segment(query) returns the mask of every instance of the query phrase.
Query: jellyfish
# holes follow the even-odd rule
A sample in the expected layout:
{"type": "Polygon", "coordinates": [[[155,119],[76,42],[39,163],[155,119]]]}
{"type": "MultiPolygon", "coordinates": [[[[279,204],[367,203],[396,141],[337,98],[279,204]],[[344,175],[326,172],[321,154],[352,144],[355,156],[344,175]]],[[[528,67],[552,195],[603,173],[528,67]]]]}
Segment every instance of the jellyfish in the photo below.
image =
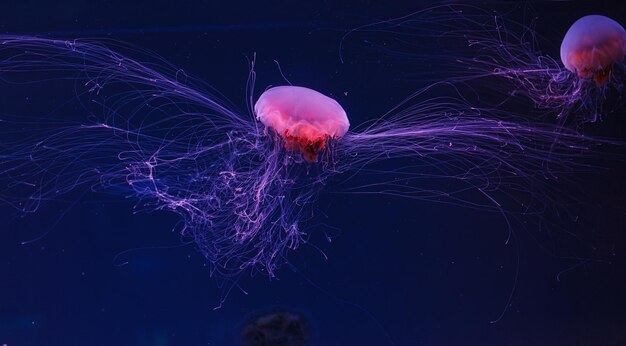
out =
{"type": "Polygon", "coordinates": [[[609,80],[613,64],[623,61],[626,54],[626,32],[622,26],[612,19],[601,15],[588,15],[577,20],[569,29],[563,39],[560,50],[561,59],[565,68],[575,73],[581,78],[593,79],[597,86],[601,86],[609,80]]]}
{"type": "Polygon", "coordinates": [[[579,129],[586,124],[596,122],[608,114],[621,110],[623,106],[622,90],[626,75],[624,64],[626,35],[622,26],[610,18],[594,15],[583,17],[573,24],[564,37],[547,37],[535,29],[541,18],[525,15],[519,19],[507,6],[504,15],[496,11],[489,11],[470,5],[455,4],[430,7],[398,18],[365,24],[347,32],[340,44],[340,59],[349,59],[355,42],[367,41],[367,50],[376,50],[395,64],[406,64],[405,71],[411,69],[410,64],[429,65],[428,72],[406,82],[418,84],[433,83],[441,85],[453,85],[467,97],[475,95],[473,102],[486,107],[518,109],[528,104],[527,113],[535,113],[540,118],[554,117],[560,126],[579,129]],[[544,50],[562,38],[560,59],[552,57],[558,53],[544,50]],[[421,46],[436,46],[437,54],[424,52],[421,46]]]}
{"type": "Polygon", "coordinates": [[[1,92],[6,96],[0,120],[0,202],[23,214],[34,214],[47,203],[68,198],[77,192],[111,193],[135,201],[135,211],[157,211],[174,213],[180,220],[175,229],[205,257],[212,275],[224,284],[223,303],[244,272],[274,278],[300,246],[316,250],[325,258],[321,244],[314,239],[318,216],[317,197],[324,192],[359,194],[377,193],[436,203],[450,203],[503,216],[506,220],[542,214],[553,205],[578,191],[564,186],[576,173],[597,171],[588,161],[599,154],[599,148],[609,142],[570,131],[560,131],[556,142],[554,125],[529,121],[521,115],[499,114],[497,109],[475,107],[453,94],[428,99],[426,91],[412,94],[386,114],[369,116],[372,120],[350,127],[349,112],[325,93],[304,87],[276,86],[260,94],[252,110],[257,78],[253,59],[250,63],[245,108],[222,96],[216,88],[171,65],[153,53],[112,41],[67,40],[5,35],[0,37],[1,92]],[[68,92],[64,103],[44,92],[50,88],[68,92]],[[137,57],[123,55],[117,51],[132,51],[137,57]],[[33,95],[39,102],[24,106],[33,95]],[[367,184],[355,177],[368,177],[367,184]]]}
{"type": "Polygon", "coordinates": [[[307,162],[313,163],[317,161],[318,152],[324,149],[329,138],[337,139],[341,137],[348,131],[349,122],[345,111],[336,101],[312,89],[294,86],[280,86],[269,89],[259,96],[254,108],[258,119],[266,126],[282,137],[286,149],[300,151],[307,162]]]}

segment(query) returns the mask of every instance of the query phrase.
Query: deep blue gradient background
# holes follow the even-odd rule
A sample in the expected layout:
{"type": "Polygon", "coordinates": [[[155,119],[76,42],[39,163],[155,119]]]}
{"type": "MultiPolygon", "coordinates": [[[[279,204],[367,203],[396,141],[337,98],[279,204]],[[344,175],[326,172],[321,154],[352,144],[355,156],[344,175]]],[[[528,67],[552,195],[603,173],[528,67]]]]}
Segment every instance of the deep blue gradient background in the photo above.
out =
{"type": "MultiPolygon", "coordinates": [[[[133,201],[102,194],[87,194],[76,204],[47,204],[40,213],[22,218],[6,207],[0,208],[0,345],[239,345],[239,329],[249,316],[280,306],[304,314],[312,328],[312,345],[392,345],[433,345],[626,345],[626,224],[624,216],[624,167],[615,167],[601,180],[588,180],[590,190],[611,191],[602,200],[616,210],[599,207],[580,211],[578,223],[563,223],[565,229],[553,231],[555,241],[568,252],[589,255],[589,244],[600,244],[596,256],[611,260],[611,264],[587,263],[559,258],[546,246],[547,238],[533,225],[518,228],[516,243],[506,245],[507,232],[501,216],[461,208],[388,197],[333,194],[333,183],[320,198],[320,221],[333,227],[334,241],[330,245],[317,238],[330,260],[306,246],[292,255],[297,271],[284,266],[278,281],[258,276],[242,282],[248,296],[235,289],[221,309],[213,311],[221,292],[209,276],[203,257],[191,246],[180,246],[179,235],[171,231],[178,217],[164,212],[132,214],[133,201]],[[519,275],[512,303],[499,323],[489,323],[501,315],[513,286],[519,257],[519,275]],[[584,235],[583,246],[560,236],[564,230],[584,235]],[[51,228],[51,232],[38,242],[23,246],[19,242],[36,237],[51,228]]],[[[353,125],[380,115],[400,101],[417,86],[400,79],[399,67],[373,50],[370,55],[351,56],[344,65],[338,59],[338,46],[343,30],[378,19],[400,16],[427,6],[414,2],[334,1],[287,2],[127,1],[67,1],[26,1],[3,4],[0,13],[0,30],[6,33],[48,35],[56,37],[110,37],[153,50],[186,71],[208,81],[243,109],[248,57],[257,54],[258,89],[283,83],[273,61],[277,59],[290,82],[317,89],[336,98],[346,109],[353,125]]],[[[626,24],[626,11],[618,4],[596,2],[541,2],[533,5],[545,35],[557,42],[572,21],[591,12],[609,15],[626,24]]],[[[593,132],[626,138],[626,117],[615,116],[594,126],[593,132]]],[[[414,66],[413,74],[429,66],[414,66]]],[[[475,3],[488,9],[491,4],[475,3]]]]}

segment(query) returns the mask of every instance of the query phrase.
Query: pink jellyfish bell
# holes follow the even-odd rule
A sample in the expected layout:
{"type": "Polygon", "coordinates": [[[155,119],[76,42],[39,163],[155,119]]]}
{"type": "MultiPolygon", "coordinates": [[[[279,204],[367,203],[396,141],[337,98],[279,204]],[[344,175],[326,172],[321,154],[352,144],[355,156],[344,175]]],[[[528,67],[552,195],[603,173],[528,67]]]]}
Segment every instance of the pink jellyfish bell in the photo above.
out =
{"type": "Polygon", "coordinates": [[[307,162],[312,163],[317,162],[318,153],[325,148],[328,139],[341,137],[347,132],[350,125],[345,111],[335,100],[309,88],[294,86],[277,86],[269,89],[262,93],[255,105],[254,110],[257,117],[266,127],[270,128],[282,137],[286,149],[292,151],[300,151],[307,162]]]}
{"type": "Polygon", "coordinates": [[[582,78],[592,78],[599,87],[609,79],[613,64],[623,60],[626,54],[626,32],[620,24],[610,18],[600,15],[588,15],[577,20],[568,30],[563,40],[560,50],[561,59],[565,67],[582,78]]]}

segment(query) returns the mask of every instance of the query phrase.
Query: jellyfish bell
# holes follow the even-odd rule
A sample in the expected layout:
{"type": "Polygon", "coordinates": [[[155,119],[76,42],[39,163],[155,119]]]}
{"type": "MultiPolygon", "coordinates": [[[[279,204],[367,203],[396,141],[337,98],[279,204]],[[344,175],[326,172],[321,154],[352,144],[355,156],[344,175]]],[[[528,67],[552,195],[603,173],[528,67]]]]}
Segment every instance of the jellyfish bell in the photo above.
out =
{"type": "Polygon", "coordinates": [[[296,86],[277,86],[269,89],[262,93],[254,107],[256,118],[283,138],[285,149],[292,151],[300,151],[307,162],[312,163],[317,162],[318,153],[325,148],[328,140],[332,138],[337,139],[341,137],[347,132],[350,125],[345,111],[335,100],[316,91],[308,88],[296,86]]]}
{"type": "Polygon", "coordinates": [[[604,84],[609,78],[613,64],[622,61],[626,54],[626,31],[621,25],[612,19],[601,15],[588,15],[577,20],[568,30],[563,40],[560,50],[561,60],[567,69],[577,74],[580,78],[593,79],[598,86],[604,84]]]}

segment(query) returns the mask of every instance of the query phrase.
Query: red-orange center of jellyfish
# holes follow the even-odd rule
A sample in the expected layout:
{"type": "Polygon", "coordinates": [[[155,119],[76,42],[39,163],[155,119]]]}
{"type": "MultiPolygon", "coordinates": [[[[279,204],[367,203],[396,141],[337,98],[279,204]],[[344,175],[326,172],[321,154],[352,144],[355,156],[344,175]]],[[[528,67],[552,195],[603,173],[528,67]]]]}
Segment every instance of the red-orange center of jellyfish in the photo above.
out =
{"type": "Polygon", "coordinates": [[[348,131],[349,123],[345,111],[336,101],[314,90],[302,87],[292,86],[281,86],[267,89],[259,98],[254,107],[257,118],[266,126],[282,137],[286,151],[299,151],[305,160],[310,163],[317,162],[319,153],[325,149],[329,139],[342,137],[348,131]]]}
{"type": "Polygon", "coordinates": [[[319,152],[325,149],[327,140],[331,137],[327,135],[319,137],[311,137],[313,138],[297,136],[290,135],[288,130],[286,130],[282,135],[284,142],[284,146],[286,150],[293,151],[300,151],[307,162],[312,163],[317,162],[319,152]]]}

